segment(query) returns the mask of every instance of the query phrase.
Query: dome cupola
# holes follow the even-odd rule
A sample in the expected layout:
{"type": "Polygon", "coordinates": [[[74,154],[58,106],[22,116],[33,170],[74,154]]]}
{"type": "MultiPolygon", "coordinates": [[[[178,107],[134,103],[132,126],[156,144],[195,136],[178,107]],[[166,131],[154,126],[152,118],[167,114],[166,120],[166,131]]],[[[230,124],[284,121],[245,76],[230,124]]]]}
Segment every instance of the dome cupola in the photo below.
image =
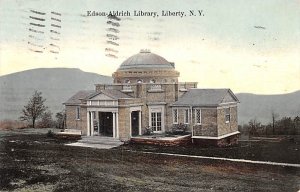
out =
{"type": "Polygon", "coordinates": [[[158,54],[151,53],[151,51],[147,49],[142,49],[140,52],[130,57],[123,62],[122,63],[117,70],[113,75],[114,83],[154,83],[152,82],[161,83],[168,83],[172,82],[173,83],[178,82],[178,78],[179,74],[175,69],[175,64],[166,60],[166,59],[161,56],[157,55],[158,54]]]}

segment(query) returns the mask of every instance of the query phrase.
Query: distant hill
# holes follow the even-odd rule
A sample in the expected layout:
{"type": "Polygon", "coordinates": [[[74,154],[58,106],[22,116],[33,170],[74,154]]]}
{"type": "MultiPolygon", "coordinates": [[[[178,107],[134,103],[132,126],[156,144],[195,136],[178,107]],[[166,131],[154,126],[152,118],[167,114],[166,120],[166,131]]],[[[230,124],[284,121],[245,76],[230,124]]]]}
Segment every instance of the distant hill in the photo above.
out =
{"type": "Polygon", "coordinates": [[[240,103],[238,108],[239,116],[239,124],[248,123],[250,119],[254,119],[255,118],[259,121],[263,123],[267,123],[271,122],[272,118],[272,110],[274,113],[279,115],[278,119],[285,116],[300,116],[300,91],[291,93],[278,95],[259,95],[244,93],[237,94],[237,96],[241,103],[240,103]]]}
{"type": "MultiPolygon", "coordinates": [[[[54,114],[62,110],[63,108],[62,102],[63,103],[79,90],[93,90],[96,83],[112,83],[112,77],[82,71],[78,69],[70,68],[42,68],[38,69],[29,70],[2,76],[0,76],[0,120],[7,119],[17,119],[20,115],[21,110],[35,90],[41,91],[47,100],[46,103],[54,114]]],[[[281,116],[293,116],[300,115],[300,91],[292,93],[279,95],[258,95],[246,93],[237,94],[237,96],[241,102],[239,105],[239,124],[248,123],[250,119],[256,118],[258,120],[263,123],[267,123],[271,121],[271,116],[272,110],[281,116]]]]}
{"type": "Polygon", "coordinates": [[[79,90],[93,90],[96,83],[112,83],[112,78],[108,76],[105,76],[94,73],[85,72],[78,69],[70,68],[40,68],[38,69],[28,70],[7,75],[0,76],[0,120],[7,119],[17,119],[20,115],[21,110],[35,90],[41,91],[43,97],[47,99],[46,104],[54,114],[64,109],[62,103],[64,102],[79,90]]]}

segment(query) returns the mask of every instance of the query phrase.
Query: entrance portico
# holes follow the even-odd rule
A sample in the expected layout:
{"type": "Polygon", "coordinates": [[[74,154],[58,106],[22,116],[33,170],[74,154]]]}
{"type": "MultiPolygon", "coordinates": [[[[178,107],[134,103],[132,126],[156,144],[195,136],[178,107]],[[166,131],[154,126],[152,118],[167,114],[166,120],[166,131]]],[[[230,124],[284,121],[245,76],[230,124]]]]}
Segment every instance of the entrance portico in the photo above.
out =
{"type": "Polygon", "coordinates": [[[98,135],[107,136],[115,138],[119,138],[118,123],[118,116],[119,116],[117,107],[113,108],[100,108],[93,107],[95,108],[87,108],[87,136],[93,136],[98,135]]]}

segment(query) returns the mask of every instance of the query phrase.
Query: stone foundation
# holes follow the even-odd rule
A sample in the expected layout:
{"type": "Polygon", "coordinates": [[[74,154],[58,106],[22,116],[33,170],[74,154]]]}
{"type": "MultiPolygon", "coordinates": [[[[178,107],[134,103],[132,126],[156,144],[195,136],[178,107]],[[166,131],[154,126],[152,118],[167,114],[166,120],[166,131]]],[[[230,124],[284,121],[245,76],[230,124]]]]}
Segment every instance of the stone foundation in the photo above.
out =
{"type": "Polygon", "coordinates": [[[192,142],[194,145],[198,145],[200,147],[204,147],[213,146],[220,147],[233,146],[238,144],[239,133],[225,138],[219,139],[206,139],[194,138],[193,137],[192,142]]]}
{"type": "Polygon", "coordinates": [[[185,135],[187,136],[183,136],[176,138],[165,138],[167,137],[161,138],[147,138],[139,137],[131,138],[130,143],[137,144],[157,145],[164,146],[180,146],[187,145],[191,144],[191,136],[189,135],[185,135]]]}

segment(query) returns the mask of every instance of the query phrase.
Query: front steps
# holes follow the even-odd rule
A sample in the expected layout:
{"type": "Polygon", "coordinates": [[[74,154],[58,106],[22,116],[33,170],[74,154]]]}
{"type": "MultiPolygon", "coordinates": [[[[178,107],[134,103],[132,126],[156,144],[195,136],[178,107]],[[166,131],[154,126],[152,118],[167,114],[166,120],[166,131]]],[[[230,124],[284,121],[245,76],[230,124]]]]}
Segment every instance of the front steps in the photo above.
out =
{"type": "Polygon", "coordinates": [[[96,136],[82,136],[82,139],[77,141],[76,143],[71,143],[66,145],[73,146],[88,147],[92,148],[103,149],[109,149],[117,147],[123,144],[119,139],[110,137],[96,136]]]}

